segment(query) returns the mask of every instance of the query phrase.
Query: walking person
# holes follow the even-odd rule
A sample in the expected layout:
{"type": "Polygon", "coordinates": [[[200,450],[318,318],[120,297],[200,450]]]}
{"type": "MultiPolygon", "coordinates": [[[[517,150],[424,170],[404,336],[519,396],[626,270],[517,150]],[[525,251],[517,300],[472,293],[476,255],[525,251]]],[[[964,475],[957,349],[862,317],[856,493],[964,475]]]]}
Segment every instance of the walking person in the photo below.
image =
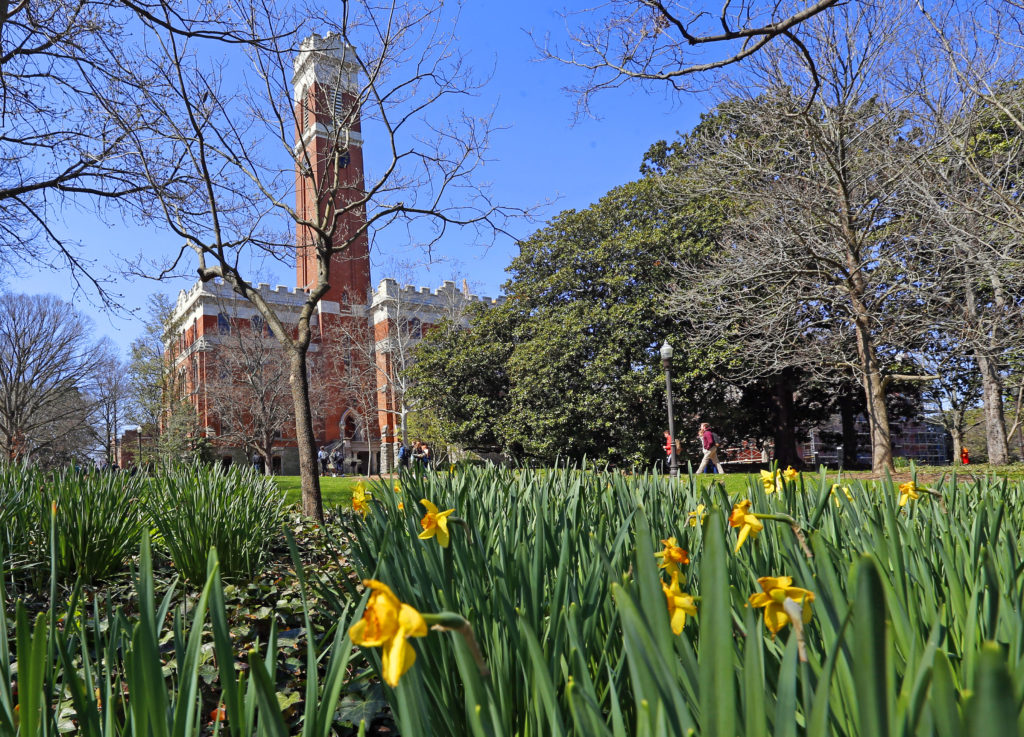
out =
{"type": "Polygon", "coordinates": [[[705,422],[700,425],[699,437],[702,444],[703,452],[703,457],[701,462],[695,472],[697,474],[704,472],[709,462],[714,466],[716,473],[725,474],[718,457],[718,439],[716,434],[712,432],[710,424],[705,422]]]}
{"type": "Polygon", "coordinates": [[[321,469],[320,476],[327,476],[329,457],[325,448],[322,445],[317,456],[321,469]]]}
{"type": "Polygon", "coordinates": [[[423,443],[421,446],[422,456],[422,462],[426,470],[431,470],[433,463],[433,455],[432,451],[427,443],[423,443]]]}
{"type": "Polygon", "coordinates": [[[344,475],[344,462],[345,458],[344,451],[344,446],[343,444],[334,450],[331,456],[331,461],[334,467],[334,476],[344,475]]]}

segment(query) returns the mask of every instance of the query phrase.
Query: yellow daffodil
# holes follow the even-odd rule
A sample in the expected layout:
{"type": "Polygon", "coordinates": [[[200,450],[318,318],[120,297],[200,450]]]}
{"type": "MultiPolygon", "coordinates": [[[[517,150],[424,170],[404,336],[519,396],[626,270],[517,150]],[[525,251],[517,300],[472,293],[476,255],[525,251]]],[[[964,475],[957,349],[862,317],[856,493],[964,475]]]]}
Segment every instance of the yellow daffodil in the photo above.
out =
{"type": "Polygon", "coordinates": [[[396,480],[393,484],[393,490],[395,494],[401,494],[401,488],[400,483],[396,480]]]}
{"type": "Polygon", "coordinates": [[[899,500],[899,506],[905,506],[910,498],[915,500],[919,498],[918,490],[914,481],[910,481],[900,485],[899,490],[900,497],[899,500]]]}
{"type": "Polygon", "coordinates": [[[695,511],[688,512],[688,526],[695,527],[702,524],[706,515],[705,510],[706,508],[704,504],[699,504],[695,511]]]}
{"type": "Polygon", "coordinates": [[[795,481],[799,476],[799,472],[792,468],[792,466],[788,466],[786,470],[782,474],[786,481],[795,481]]]}
{"type": "Polygon", "coordinates": [[[677,541],[675,537],[671,537],[661,541],[664,547],[661,552],[655,553],[655,557],[661,558],[662,561],[658,568],[666,569],[670,574],[678,573],[681,565],[686,565],[690,562],[687,551],[677,545],[677,541]]]}
{"type": "Polygon", "coordinates": [[[399,511],[404,510],[404,506],[403,502],[399,502],[397,506],[399,511]]]}
{"type": "Polygon", "coordinates": [[[781,478],[778,472],[773,473],[769,471],[761,470],[760,473],[761,479],[766,493],[770,494],[776,491],[781,491],[782,487],[782,483],[781,478]]]}
{"type": "Polygon", "coordinates": [[[415,652],[406,640],[410,637],[424,637],[427,633],[427,626],[421,614],[410,605],[400,602],[388,586],[378,581],[367,579],[362,582],[371,592],[362,617],[348,631],[353,644],[365,647],[382,647],[382,677],[392,688],[397,687],[400,678],[415,662],[415,652]]]}
{"type": "Polygon", "coordinates": [[[830,493],[833,495],[835,504],[839,508],[842,504],[839,492],[842,491],[848,501],[853,502],[853,496],[848,486],[841,486],[838,484],[833,484],[830,493]]]}
{"type": "Polygon", "coordinates": [[[361,514],[365,518],[369,511],[369,507],[366,502],[365,487],[362,482],[359,482],[354,489],[352,495],[352,502],[353,510],[361,514]]]}
{"type": "Polygon", "coordinates": [[[437,507],[432,503],[426,499],[421,499],[421,504],[428,509],[427,513],[421,520],[421,525],[423,529],[419,536],[420,539],[428,539],[436,536],[438,543],[445,549],[449,543],[449,534],[447,524],[448,520],[448,516],[452,514],[454,510],[450,509],[444,512],[439,512],[437,507]]]}
{"type": "Polygon", "coordinates": [[[774,636],[784,626],[790,622],[790,616],[786,610],[784,602],[789,599],[801,605],[803,622],[809,622],[811,614],[810,603],[814,601],[814,594],[808,590],[792,586],[792,578],[787,576],[779,577],[762,577],[757,580],[763,592],[752,594],[748,600],[748,605],[757,608],[765,607],[764,618],[765,624],[774,636]]]}
{"type": "Polygon", "coordinates": [[[666,598],[673,634],[680,635],[685,625],[686,616],[696,616],[696,609],[695,602],[692,596],[681,591],[679,587],[679,572],[672,572],[672,579],[670,585],[661,584],[666,598]]]}
{"type": "Polygon", "coordinates": [[[735,549],[737,553],[749,535],[756,536],[763,528],[763,523],[756,517],[748,512],[751,505],[750,499],[735,504],[729,518],[729,523],[731,527],[740,527],[738,540],[735,549]]]}

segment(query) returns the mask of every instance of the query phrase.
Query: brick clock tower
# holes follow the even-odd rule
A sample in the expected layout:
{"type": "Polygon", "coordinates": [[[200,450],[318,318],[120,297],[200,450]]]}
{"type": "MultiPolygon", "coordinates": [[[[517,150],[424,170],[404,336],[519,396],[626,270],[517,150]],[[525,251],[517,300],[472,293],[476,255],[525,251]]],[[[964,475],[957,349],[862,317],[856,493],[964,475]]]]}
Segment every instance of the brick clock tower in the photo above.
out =
{"type": "Polygon", "coordinates": [[[299,222],[297,229],[297,288],[307,290],[316,284],[318,270],[316,240],[320,236],[310,224],[314,224],[330,235],[334,248],[338,249],[331,258],[329,273],[329,289],[322,300],[341,304],[364,303],[371,289],[365,207],[353,206],[364,194],[363,161],[358,94],[359,69],[354,49],[337,34],[313,35],[303,40],[294,64],[293,82],[296,128],[296,205],[299,222]]]}
{"type": "Polygon", "coordinates": [[[303,41],[294,63],[293,87],[296,127],[296,211],[299,220],[296,233],[296,289],[309,290],[318,284],[318,238],[329,237],[334,251],[330,258],[327,291],[321,299],[317,324],[320,332],[312,349],[321,355],[313,360],[324,379],[326,391],[320,407],[313,410],[323,424],[316,430],[322,441],[332,446],[344,437],[347,454],[366,455],[366,468],[376,465],[369,460],[377,440],[376,407],[365,406],[371,396],[376,400],[376,381],[365,365],[365,350],[351,351],[353,341],[365,345],[370,338],[366,307],[371,288],[365,207],[359,203],[364,194],[363,160],[358,91],[360,70],[354,48],[336,34],[313,35],[303,41]]]}

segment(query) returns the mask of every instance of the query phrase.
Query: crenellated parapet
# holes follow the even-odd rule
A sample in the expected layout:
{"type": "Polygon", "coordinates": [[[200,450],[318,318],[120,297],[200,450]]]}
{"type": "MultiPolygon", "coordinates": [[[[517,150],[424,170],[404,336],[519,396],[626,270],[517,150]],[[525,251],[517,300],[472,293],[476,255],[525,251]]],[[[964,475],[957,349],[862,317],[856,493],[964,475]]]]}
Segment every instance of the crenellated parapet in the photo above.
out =
{"type": "MultiPolygon", "coordinates": [[[[228,284],[214,280],[206,282],[197,282],[187,290],[181,290],[178,296],[173,320],[181,322],[188,322],[204,315],[215,315],[226,311],[234,317],[248,319],[259,313],[254,306],[235,292],[228,284]]],[[[297,313],[307,301],[309,295],[305,290],[279,285],[272,287],[267,283],[260,283],[255,286],[263,300],[275,307],[275,311],[280,311],[283,316],[289,313],[297,313]]],[[[336,302],[320,301],[320,312],[339,313],[339,306],[336,302]]]]}
{"type": "Polygon", "coordinates": [[[477,302],[490,306],[500,305],[507,299],[503,296],[493,298],[472,294],[464,289],[459,289],[453,281],[446,280],[436,289],[432,290],[428,287],[419,287],[412,285],[400,285],[395,279],[387,278],[381,281],[377,289],[371,296],[371,303],[374,307],[391,302],[403,302],[409,305],[424,308],[434,307],[440,309],[450,307],[453,303],[464,304],[477,302]]]}

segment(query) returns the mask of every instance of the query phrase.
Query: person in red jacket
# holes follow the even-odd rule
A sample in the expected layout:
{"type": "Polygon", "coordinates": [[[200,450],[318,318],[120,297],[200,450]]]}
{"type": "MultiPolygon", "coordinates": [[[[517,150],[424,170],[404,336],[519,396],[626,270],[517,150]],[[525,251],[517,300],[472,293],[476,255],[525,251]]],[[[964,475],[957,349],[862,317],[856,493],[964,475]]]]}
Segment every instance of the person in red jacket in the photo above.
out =
{"type": "Polygon", "coordinates": [[[725,474],[717,455],[718,449],[717,439],[715,435],[712,431],[710,424],[705,422],[700,425],[699,437],[701,441],[704,452],[702,460],[695,473],[698,474],[703,472],[707,466],[709,462],[713,465],[716,473],[725,474]]]}

